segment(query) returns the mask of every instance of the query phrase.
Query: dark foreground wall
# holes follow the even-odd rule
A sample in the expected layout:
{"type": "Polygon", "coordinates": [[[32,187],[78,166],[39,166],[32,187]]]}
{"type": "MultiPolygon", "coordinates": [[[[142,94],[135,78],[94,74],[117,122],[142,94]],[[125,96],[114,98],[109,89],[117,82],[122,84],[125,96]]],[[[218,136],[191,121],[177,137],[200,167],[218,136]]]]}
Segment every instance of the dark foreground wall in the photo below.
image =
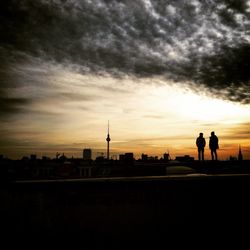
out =
{"type": "Polygon", "coordinates": [[[166,241],[174,235],[181,239],[186,235],[193,237],[205,236],[209,240],[221,234],[227,235],[244,234],[250,226],[250,207],[249,202],[250,180],[249,176],[227,176],[209,177],[147,178],[130,178],[77,181],[77,180],[43,182],[30,182],[2,184],[0,189],[1,205],[0,210],[1,228],[2,236],[12,236],[37,237],[44,240],[52,236],[60,241],[65,237],[72,237],[76,240],[87,241],[114,240],[118,241],[139,240],[146,242],[151,240],[160,241],[166,241]]]}

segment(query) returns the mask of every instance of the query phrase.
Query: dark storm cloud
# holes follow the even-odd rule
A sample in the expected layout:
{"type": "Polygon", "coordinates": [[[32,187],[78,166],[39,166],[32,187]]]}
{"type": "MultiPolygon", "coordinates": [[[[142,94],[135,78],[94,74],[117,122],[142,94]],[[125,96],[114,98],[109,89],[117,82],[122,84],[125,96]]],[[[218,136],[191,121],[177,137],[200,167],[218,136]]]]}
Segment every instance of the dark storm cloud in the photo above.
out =
{"type": "MultiPolygon", "coordinates": [[[[249,1],[243,0],[189,0],[170,1],[156,0],[152,1],[148,0],[95,0],[91,1],[63,0],[10,0],[1,2],[1,22],[0,31],[2,35],[0,44],[1,60],[1,89],[5,89],[6,85],[11,88],[16,84],[15,77],[11,76],[13,69],[13,64],[20,64],[23,55],[33,58],[65,64],[72,64],[77,65],[77,69],[83,73],[88,72],[95,74],[107,73],[117,76],[129,75],[135,77],[142,77],[159,76],[175,80],[181,83],[187,81],[193,82],[192,88],[198,91],[202,90],[222,98],[243,103],[250,103],[250,69],[249,65],[250,45],[250,6],[249,1]]],[[[9,111],[24,100],[7,100],[3,93],[1,101],[5,110],[9,111]]],[[[26,76],[22,76],[24,81],[26,76]]]]}
{"type": "Polygon", "coordinates": [[[0,117],[7,117],[12,114],[14,113],[21,112],[23,107],[31,103],[33,101],[29,98],[19,97],[11,97],[5,92],[3,87],[0,87],[0,117]]]}
{"type": "Polygon", "coordinates": [[[0,116],[7,116],[10,114],[20,112],[22,109],[22,107],[32,102],[31,101],[31,100],[27,98],[14,98],[8,97],[0,90],[0,116]]]}

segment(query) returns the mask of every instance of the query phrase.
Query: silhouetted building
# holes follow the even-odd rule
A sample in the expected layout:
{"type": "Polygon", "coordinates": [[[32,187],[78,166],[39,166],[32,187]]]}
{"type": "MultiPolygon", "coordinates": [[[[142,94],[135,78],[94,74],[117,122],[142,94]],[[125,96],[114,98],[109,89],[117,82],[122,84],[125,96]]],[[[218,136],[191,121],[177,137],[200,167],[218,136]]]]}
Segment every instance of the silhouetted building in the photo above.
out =
{"type": "Polygon", "coordinates": [[[59,160],[64,161],[68,158],[64,155],[64,152],[59,158],[59,160]]]}
{"type": "Polygon", "coordinates": [[[57,168],[57,164],[49,163],[42,165],[37,165],[33,166],[32,171],[32,177],[35,178],[43,178],[41,179],[55,177],[55,173],[57,168]]]}
{"type": "Polygon", "coordinates": [[[92,167],[91,166],[88,166],[84,167],[79,167],[79,171],[80,173],[79,172],[80,177],[91,177],[92,175],[92,167]]]}
{"type": "Polygon", "coordinates": [[[125,155],[124,154],[120,154],[119,157],[119,161],[124,161],[125,159],[125,155]]]}
{"type": "Polygon", "coordinates": [[[142,154],[141,157],[142,162],[143,161],[147,161],[148,159],[148,155],[146,154],[142,154]]]}
{"type": "Polygon", "coordinates": [[[170,156],[169,153],[164,153],[163,156],[164,161],[169,161],[170,160],[170,156]]]}
{"type": "Polygon", "coordinates": [[[231,156],[229,157],[229,161],[236,161],[237,159],[237,157],[231,156]]]}
{"type": "Polygon", "coordinates": [[[30,156],[30,160],[35,161],[37,158],[38,157],[34,154],[31,154],[30,156]]]}
{"type": "Polygon", "coordinates": [[[129,164],[133,163],[134,159],[134,157],[133,153],[127,153],[123,154],[120,154],[119,156],[119,160],[127,164],[129,164]]]}
{"type": "Polygon", "coordinates": [[[129,161],[129,162],[134,160],[134,158],[133,153],[125,153],[125,161],[129,161]]]}
{"type": "Polygon", "coordinates": [[[243,160],[243,156],[241,150],[241,146],[239,146],[238,160],[241,161],[243,160]]]}
{"type": "Polygon", "coordinates": [[[158,161],[158,156],[152,156],[148,157],[148,160],[151,161],[158,161]]]}
{"type": "Polygon", "coordinates": [[[73,169],[73,165],[72,163],[68,161],[64,161],[60,166],[60,167],[57,168],[56,175],[60,177],[68,177],[72,175],[73,169]]]}
{"type": "Polygon", "coordinates": [[[93,170],[92,162],[90,161],[83,161],[85,162],[81,162],[81,164],[77,166],[77,167],[79,171],[79,176],[82,177],[91,177],[92,175],[92,168],[93,170]]]}
{"type": "Polygon", "coordinates": [[[42,159],[43,161],[50,160],[50,158],[46,156],[42,156],[42,159]]]}
{"type": "Polygon", "coordinates": [[[104,156],[97,156],[96,158],[96,162],[99,163],[104,162],[104,156]]]}
{"type": "Polygon", "coordinates": [[[178,156],[174,159],[177,161],[185,162],[190,161],[194,161],[194,157],[190,157],[189,155],[186,155],[182,156],[178,156]]]}
{"type": "Polygon", "coordinates": [[[85,148],[83,151],[83,159],[86,160],[91,160],[92,158],[92,152],[90,148],[85,148]]]}
{"type": "Polygon", "coordinates": [[[30,159],[26,156],[23,156],[21,160],[24,161],[28,161],[30,159]]]}

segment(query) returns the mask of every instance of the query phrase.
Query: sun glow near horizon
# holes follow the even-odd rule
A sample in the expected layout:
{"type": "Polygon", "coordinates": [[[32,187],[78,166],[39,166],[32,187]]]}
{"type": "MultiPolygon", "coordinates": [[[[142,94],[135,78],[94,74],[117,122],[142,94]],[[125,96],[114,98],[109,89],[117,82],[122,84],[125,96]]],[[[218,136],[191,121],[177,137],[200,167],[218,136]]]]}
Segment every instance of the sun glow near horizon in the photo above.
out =
{"type": "MultiPolygon", "coordinates": [[[[229,123],[233,124],[245,122],[249,120],[250,112],[250,105],[245,105],[224,100],[209,96],[205,93],[201,94],[191,90],[184,89],[177,85],[175,86],[161,86],[154,89],[155,96],[158,100],[157,104],[157,108],[160,109],[164,108],[169,109],[169,107],[174,110],[177,116],[184,118],[188,120],[196,120],[200,122],[223,123],[229,123]]],[[[156,100],[152,100],[153,102],[156,100]]]]}

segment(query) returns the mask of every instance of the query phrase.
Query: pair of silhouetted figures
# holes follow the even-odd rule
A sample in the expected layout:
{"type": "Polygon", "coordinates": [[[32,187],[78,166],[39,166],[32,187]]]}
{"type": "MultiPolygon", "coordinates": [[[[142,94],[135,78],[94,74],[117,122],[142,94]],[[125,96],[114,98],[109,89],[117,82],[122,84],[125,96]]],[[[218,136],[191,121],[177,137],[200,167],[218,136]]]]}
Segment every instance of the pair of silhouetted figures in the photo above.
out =
{"type": "MultiPolygon", "coordinates": [[[[219,149],[218,138],[213,131],[212,133],[211,131],[211,135],[209,139],[209,146],[211,153],[212,160],[217,160],[217,149],[219,149]]],[[[204,137],[203,138],[203,133],[200,133],[196,140],[196,145],[198,149],[198,157],[199,161],[204,161],[204,149],[206,145],[206,141],[204,137]]]]}

